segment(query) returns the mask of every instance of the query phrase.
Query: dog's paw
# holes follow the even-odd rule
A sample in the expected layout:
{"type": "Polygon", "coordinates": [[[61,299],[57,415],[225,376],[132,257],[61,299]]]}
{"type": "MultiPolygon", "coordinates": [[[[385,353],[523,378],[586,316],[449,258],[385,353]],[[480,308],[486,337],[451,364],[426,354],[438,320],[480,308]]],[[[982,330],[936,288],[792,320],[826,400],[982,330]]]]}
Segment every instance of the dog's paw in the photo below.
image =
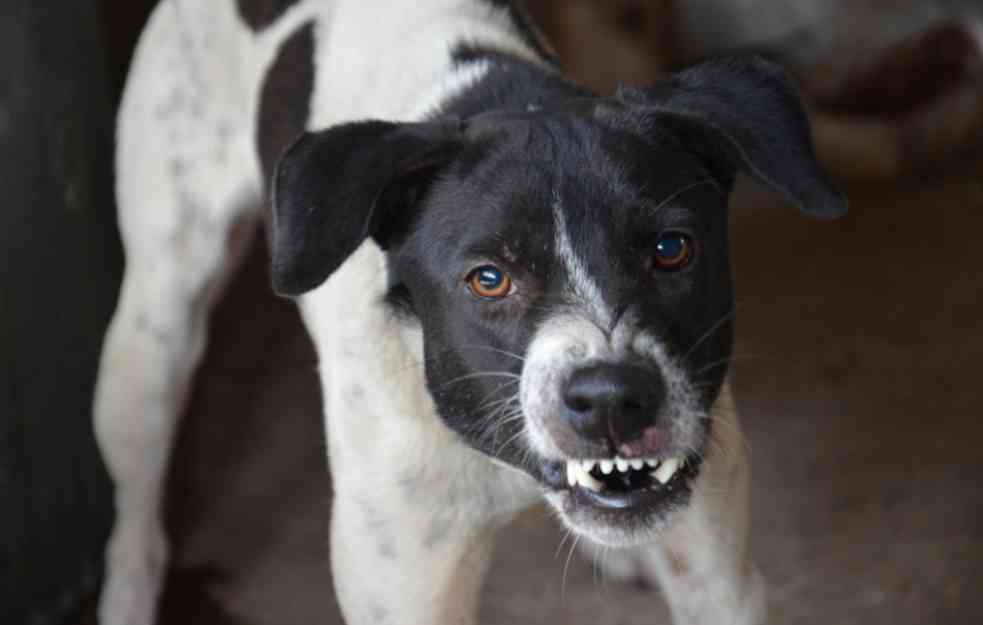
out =
{"type": "Polygon", "coordinates": [[[168,548],[164,532],[159,526],[151,528],[136,528],[121,526],[118,523],[107,546],[106,557],[106,576],[99,602],[98,613],[100,625],[154,625],[157,603],[168,561],[168,548]]]}

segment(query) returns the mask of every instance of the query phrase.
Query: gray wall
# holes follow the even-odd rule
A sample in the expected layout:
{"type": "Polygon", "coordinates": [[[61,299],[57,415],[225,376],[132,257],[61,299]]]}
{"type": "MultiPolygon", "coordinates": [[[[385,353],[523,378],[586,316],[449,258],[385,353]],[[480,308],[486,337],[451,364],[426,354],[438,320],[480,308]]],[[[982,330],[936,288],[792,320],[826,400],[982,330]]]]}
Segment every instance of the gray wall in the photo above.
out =
{"type": "Polygon", "coordinates": [[[773,47],[786,41],[785,51],[790,53],[786,58],[800,65],[809,65],[823,58],[838,57],[847,62],[856,55],[869,53],[871,49],[925,26],[926,22],[952,15],[970,13],[983,14],[983,1],[979,0],[677,0],[678,26],[685,34],[686,51],[693,56],[723,52],[730,49],[763,46],[773,47]]]}
{"type": "Polygon", "coordinates": [[[89,411],[99,345],[113,305],[120,273],[121,257],[114,226],[111,186],[111,105],[99,24],[99,8],[94,0],[5,0],[0,3],[0,245],[0,507],[0,624],[61,622],[75,610],[78,599],[93,589],[111,513],[108,484],[92,438],[89,411]]]}

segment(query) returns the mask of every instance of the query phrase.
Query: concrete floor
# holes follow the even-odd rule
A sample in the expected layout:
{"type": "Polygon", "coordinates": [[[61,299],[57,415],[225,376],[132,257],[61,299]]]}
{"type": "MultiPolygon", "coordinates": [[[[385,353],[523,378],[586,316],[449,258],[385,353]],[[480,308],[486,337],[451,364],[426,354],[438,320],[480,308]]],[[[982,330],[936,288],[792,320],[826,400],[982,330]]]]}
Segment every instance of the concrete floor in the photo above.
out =
{"type": "MultiPolygon", "coordinates": [[[[739,304],[734,386],[753,452],[754,496],[753,554],[770,583],[773,624],[983,624],[983,488],[978,483],[983,456],[980,374],[983,357],[983,247],[976,242],[983,229],[983,166],[976,164],[942,177],[851,191],[852,215],[835,223],[813,223],[746,184],[734,201],[733,253],[739,304]]],[[[331,488],[325,475],[313,354],[290,303],[266,296],[264,259],[255,253],[214,319],[214,340],[176,453],[171,488],[171,524],[176,543],[176,567],[165,598],[164,624],[328,625],[340,622],[327,565],[326,524],[331,488]]],[[[669,622],[659,594],[598,579],[589,563],[575,556],[564,579],[565,550],[556,556],[562,532],[542,510],[533,510],[502,536],[482,608],[482,624],[648,624],[669,622]]]]}

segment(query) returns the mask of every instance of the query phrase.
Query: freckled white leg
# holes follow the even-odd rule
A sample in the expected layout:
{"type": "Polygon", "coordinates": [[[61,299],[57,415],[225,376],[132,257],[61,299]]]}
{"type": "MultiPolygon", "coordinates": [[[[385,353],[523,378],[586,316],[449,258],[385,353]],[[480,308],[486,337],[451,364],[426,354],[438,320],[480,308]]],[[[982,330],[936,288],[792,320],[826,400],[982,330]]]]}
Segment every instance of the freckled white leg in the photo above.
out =
{"type": "Polygon", "coordinates": [[[425,493],[421,493],[422,500],[416,503],[387,501],[366,495],[338,494],[334,502],[331,535],[331,556],[337,597],[348,625],[474,624],[476,620],[479,593],[490,559],[496,527],[488,519],[476,518],[469,514],[442,513],[433,509],[439,505],[425,493]]]}
{"type": "Polygon", "coordinates": [[[761,625],[766,619],[765,585],[760,574],[748,558],[746,543],[749,526],[748,502],[749,470],[747,452],[728,398],[723,398],[726,407],[718,418],[722,421],[714,432],[713,442],[696,483],[691,504],[674,516],[670,525],[651,545],[619,550],[605,550],[600,566],[614,578],[629,581],[643,581],[660,587],[670,607],[676,625],[761,625]]]}
{"type": "MultiPolygon", "coordinates": [[[[135,625],[152,623],[157,599],[167,563],[167,543],[160,516],[161,494],[176,426],[183,409],[193,372],[200,359],[206,340],[207,315],[214,295],[215,268],[204,272],[212,278],[191,287],[156,276],[154,272],[136,262],[127,269],[119,304],[105,341],[95,399],[94,416],[97,440],[115,487],[116,522],[106,552],[107,573],[100,604],[100,622],[104,625],[135,625]]],[[[174,272],[189,268],[171,259],[174,272]]]]}
{"type": "MultiPolygon", "coordinates": [[[[337,597],[348,625],[467,625],[476,623],[479,594],[490,559],[496,530],[513,516],[483,497],[496,487],[485,482],[498,478],[490,464],[484,477],[472,474],[478,467],[464,468],[453,457],[471,454],[459,451],[442,454],[441,464],[426,467],[413,463],[388,463],[385,468],[396,471],[391,475],[365,475],[359,480],[358,471],[335,471],[335,494],[331,530],[331,557],[337,597]]],[[[469,462],[489,464],[482,458],[472,458],[469,462]]],[[[332,464],[337,466],[338,458],[332,458],[332,464]]]]}
{"type": "Polygon", "coordinates": [[[205,347],[208,313],[224,279],[245,250],[257,224],[258,172],[247,126],[232,119],[218,119],[201,92],[183,72],[193,52],[179,37],[172,3],[160,3],[144,33],[121,109],[117,158],[117,193],[120,229],[126,253],[126,270],[117,308],[105,338],[93,408],[96,438],[115,487],[116,522],[106,552],[107,571],[98,612],[101,625],[148,625],[152,623],[167,559],[167,542],[160,519],[161,494],[175,428],[186,399],[192,375],[205,347]]]}
{"type": "Polygon", "coordinates": [[[424,417],[387,417],[376,414],[341,414],[335,412],[327,417],[335,494],[331,528],[331,557],[336,593],[347,625],[468,625],[476,623],[479,593],[489,562],[495,532],[522,507],[535,500],[535,491],[526,478],[496,466],[478,453],[464,447],[432,414],[424,417]]]}

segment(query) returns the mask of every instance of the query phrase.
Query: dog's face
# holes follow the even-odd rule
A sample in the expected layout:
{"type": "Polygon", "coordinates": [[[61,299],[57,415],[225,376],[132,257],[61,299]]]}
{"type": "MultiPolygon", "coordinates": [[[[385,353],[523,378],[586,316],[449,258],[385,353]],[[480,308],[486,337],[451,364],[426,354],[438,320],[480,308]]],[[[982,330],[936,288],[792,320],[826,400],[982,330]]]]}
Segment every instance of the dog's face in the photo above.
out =
{"type": "Polygon", "coordinates": [[[555,491],[560,510],[573,525],[596,536],[603,527],[639,527],[639,516],[653,521],[687,496],[686,481],[695,475],[708,432],[708,413],[721,385],[730,348],[731,288],[727,268],[726,191],[730,183],[682,147],[670,126],[649,128],[647,137],[594,116],[549,112],[508,120],[497,120],[433,182],[405,239],[389,247],[395,299],[417,319],[423,331],[427,381],[443,419],[473,445],[495,457],[526,469],[555,491]]]}
{"type": "Polygon", "coordinates": [[[728,268],[727,199],[737,169],[746,169],[814,214],[833,215],[843,206],[815,166],[803,116],[780,74],[758,61],[750,65],[713,64],[651,92],[622,91],[616,98],[579,101],[533,113],[484,115],[470,120],[401,125],[367,121],[303,138],[286,156],[277,179],[274,221],[274,277],[281,292],[298,293],[318,285],[368,235],[387,251],[391,285],[387,303],[422,331],[427,384],[442,419],[471,445],[536,477],[549,491],[548,497],[571,527],[607,544],[627,544],[644,538],[688,498],[690,481],[697,475],[713,423],[710,414],[725,377],[731,346],[732,292],[728,268]],[[771,84],[753,91],[762,101],[743,102],[747,116],[700,94],[709,77],[771,84]],[[758,106],[782,129],[762,126],[758,106]],[[315,208],[347,206],[347,211],[310,211],[315,208]]]}

